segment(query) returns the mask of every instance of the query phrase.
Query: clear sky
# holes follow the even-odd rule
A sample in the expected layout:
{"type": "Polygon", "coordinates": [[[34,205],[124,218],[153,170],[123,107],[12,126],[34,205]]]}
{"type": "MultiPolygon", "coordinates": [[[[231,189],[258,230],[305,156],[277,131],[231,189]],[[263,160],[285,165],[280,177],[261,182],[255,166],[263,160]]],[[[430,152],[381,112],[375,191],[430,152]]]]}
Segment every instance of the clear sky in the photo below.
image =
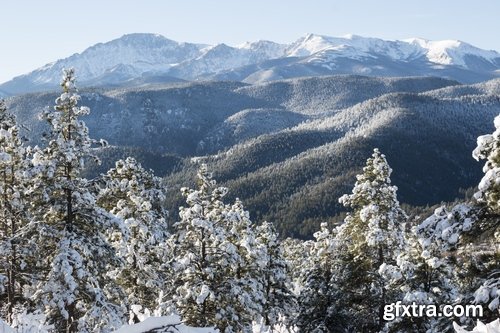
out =
{"type": "Polygon", "coordinates": [[[15,76],[26,73],[45,64],[84,50],[95,43],[108,41],[127,33],[142,32],[158,33],[178,41],[206,43],[210,44],[223,42],[230,45],[236,45],[246,41],[264,39],[289,43],[308,33],[314,33],[332,36],[341,36],[350,33],[368,37],[377,37],[385,39],[400,39],[419,37],[433,40],[446,39],[460,39],[482,48],[500,51],[500,0],[302,0],[87,0],[78,1],[66,0],[2,0],[0,4],[0,82],[6,81],[15,76]]]}

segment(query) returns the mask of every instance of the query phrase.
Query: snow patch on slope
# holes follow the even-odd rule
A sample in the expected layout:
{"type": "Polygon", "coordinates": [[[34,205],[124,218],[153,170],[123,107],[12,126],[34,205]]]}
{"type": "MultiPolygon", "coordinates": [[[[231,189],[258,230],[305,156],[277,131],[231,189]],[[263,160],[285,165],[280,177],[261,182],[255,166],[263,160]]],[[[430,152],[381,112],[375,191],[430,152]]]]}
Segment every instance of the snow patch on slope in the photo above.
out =
{"type": "Polygon", "coordinates": [[[285,47],[279,44],[267,41],[260,41],[252,43],[246,43],[238,47],[232,47],[225,44],[221,44],[207,47],[201,50],[201,54],[197,58],[188,60],[180,64],[174,69],[187,76],[194,79],[198,76],[214,73],[218,73],[224,71],[262,62],[271,59],[281,57],[284,53],[285,47]]]}

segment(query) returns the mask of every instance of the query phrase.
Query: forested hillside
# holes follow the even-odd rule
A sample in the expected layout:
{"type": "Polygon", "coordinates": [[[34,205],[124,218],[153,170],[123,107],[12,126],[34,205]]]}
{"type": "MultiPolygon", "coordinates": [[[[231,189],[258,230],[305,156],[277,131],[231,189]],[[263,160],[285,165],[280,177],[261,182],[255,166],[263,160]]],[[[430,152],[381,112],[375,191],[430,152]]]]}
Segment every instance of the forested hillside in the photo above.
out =
{"type": "MultiPolygon", "coordinates": [[[[437,78],[378,78],[358,76],[332,76],[281,81],[257,85],[223,82],[185,83],[136,89],[97,89],[82,91],[82,102],[92,108],[93,113],[83,117],[93,136],[107,140],[111,146],[95,152],[103,161],[103,167],[87,167],[86,175],[95,176],[111,167],[116,159],[131,155],[166,179],[172,190],[167,194],[172,222],[177,218],[176,207],[183,201],[177,189],[187,184],[192,184],[197,166],[190,161],[195,157],[208,163],[220,183],[231,188],[230,198],[241,198],[252,211],[252,218],[276,222],[279,231],[287,235],[310,237],[321,221],[340,221],[336,216],[343,208],[333,199],[353,186],[353,176],[360,171],[367,154],[375,147],[383,149],[395,171],[393,177],[399,188],[401,201],[412,206],[434,205],[444,201],[453,201],[463,191],[475,186],[480,178],[480,166],[469,157],[477,136],[489,129],[500,106],[498,95],[500,85],[498,80],[472,85],[461,85],[456,82],[437,78]]],[[[57,95],[48,93],[26,95],[8,99],[6,104],[23,126],[20,131],[33,144],[40,144],[47,126],[38,120],[38,116],[57,95]]]]}

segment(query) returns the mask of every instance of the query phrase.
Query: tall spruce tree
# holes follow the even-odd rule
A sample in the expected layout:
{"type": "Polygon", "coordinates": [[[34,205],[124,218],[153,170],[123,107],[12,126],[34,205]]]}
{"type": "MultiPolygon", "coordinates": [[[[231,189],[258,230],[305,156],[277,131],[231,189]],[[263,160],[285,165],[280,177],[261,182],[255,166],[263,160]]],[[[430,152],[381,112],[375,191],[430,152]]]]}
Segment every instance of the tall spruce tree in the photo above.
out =
{"type": "Polygon", "coordinates": [[[123,220],[126,228],[126,235],[120,230],[112,230],[108,235],[108,241],[113,245],[124,264],[113,272],[118,283],[124,291],[128,300],[128,306],[139,305],[153,311],[157,305],[157,301],[166,279],[160,268],[166,259],[165,244],[169,234],[166,218],[168,213],[164,206],[165,193],[160,178],[154,176],[153,171],[147,171],[134,159],[129,157],[124,160],[117,161],[114,168],[110,169],[103,178],[97,200],[98,204],[117,217],[123,220]]]}
{"type": "Polygon", "coordinates": [[[218,187],[207,170],[206,165],[201,165],[198,174],[198,190],[183,188],[182,192],[189,206],[180,208],[180,221],[174,225],[176,233],[172,239],[175,256],[173,265],[176,277],[173,299],[178,312],[187,323],[194,326],[215,326],[222,332],[252,332],[252,320],[259,306],[257,299],[260,292],[259,282],[251,279],[251,272],[247,266],[253,255],[245,247],[244,241],[250,246],[252,236],[248,234],[248,213],[243,213],[239,203],[232,207],[223,204],[222,199],[227,192],[226,188],[218,187]]]}
{"type": "Polygon", "coordinates": [[[478,186],[478,192],[475,193],[474,198],[480,203],[486,204],[489,210],[496,213],[500,213],[500,185],[498,181],[500,178],[500,116],[497,116],[494,121],[495,131],[491,134],[489,134],[478,137],[477,142],[477,146],[473,152],[473,157],[477,160],[486,160],[485,164],[483,168],[484,176],[478,186]]]}
{"type": "Polygon", "coordinates": [[[226,192],[226,188],[216,188],[214,182],[203,164],[198,172],[198,190],[191,190],[183,187],[181,191],[189,207],[181,207],[179,213],[181,220],[175,224],[174,245],[176,278],[175,285],[176,289],[173,299],[176,307],[183,319],[190,325],[203,327],[215,324],[217,311],[216,291],[218,280],[222,281],[221,273],[216,265],[220,255],[216,244],[224,237],[220,224],[222,217],[224,206],[221,200],[226,192]]]}
{"type": "Polygon", "coordinates": [[[75,87],[74,70],[65,70],[61,85],[63,92],[56,100],[55,110],[46,110],[42,116],[48,123],[50,127],[49,139],[46,147],[35,152],[33,158],[31,197],[31,211],[38,225],[38,233],[34,235],[39,255],[37,266],[41,268],[43,276],[38,283],[34,298],[44,310],[48,320],[58,331],[81,332],[109,331],[123,322],[124,310],[117,304],[110,302],[110,295],[117,291],[106,274],[120,263],[113,248],[107,241],[104,235],[108,230],[121,227],[119,220],[97,206],[95,197],[89,189],[89,181],[80,176],[85,163],[93,158],[91,148],[95,141],[89,138],[88,129],[80,117],[89,113],[89,108],[76,106],[80,98],[75,87]]]}
{"type": "Polygon", "coordinates": [[[336,253],[337,249],[336,244],[335,233],[329,229],[327,223],[322,223],[319,231],[314,234],[315,242],[306,242],[308,264],[303,267],[304,270],[300,278],[300,292],[298,296],[298,305],[299,309],[295,324],[300,330],[306,332],[321,333],[340,332],[348,328],[348,324],[345,320],[346,316],[341,315],[342,310],[339,306],[339,297],[343,297],[343,295],[338,296],[338,289],[334,282],[334,274],[337,274],[335,263],[337,259],[336,253]]]}
{"type": "Polygon", "coordinates": [[[491,134],[489,134],[478,137],[477,142],[477,146],[473,153],[473,157],[477,160],[486,160],[485,164],[483,168],[484,175],[478,186],[478,192],[473,196],[482,209],[478,221],[474,224],[472,232],[475,239],[479,237],[488,241],[483,241],[479,259],[480,265],[476,265],[474,274],[481,283],[481,285],[474,293],[474,302],[487,305],[489,312],[487,315],[489,319],[500,318],[500,203],[500,115],[494,119],[495,131],[491,134]]]}
{"type": "MultiPolygon", "coordinates": [[[[400,301],[404,304],[431,304],[435,305],[456,304],[462,300],[455,274],[457,268],[455,256],[453,252],[457,245],[458,237],[451,231],[457,228],[459,224],[470,226],[470,221],[474,220],[473,210],[464,205],[458,205],[449,211],[444,207],[437,208],[431,216],[405,234],[407,248],[398,256],[397,261],[399,275],[390,277],[390,286],[401,291],[400,301]]],[[[444,318],[436,316],[423,316],[421,317],[400,317],[386,323],[383,332],[452,332],[452,321],[448,318],[444,318]]]]}
{"type": "Polygon", "coordinates": [[[254,262],[258,264],[255,271],[260,277],[263,288],[265,301],[262,308],[263,323],[273,331],[274,327],[278,325],[286,327],[290,326],[291,322],[295,315],[297,308],[296,301],[291,289],[290,267],[284,256],[284,250],[273,223],[265,222],[257,227],[256,236],[256,241],[262,253],[254,262]]]}
{"type": "Polygon", "coordinates": [[[228,274],[228,278],[225,285],[227,295],[233,295],[234,299],[239,300],[235,304],[235,313],[240,319],[241,323],[246,323],[241,329],[246,330],[250,327],[252,323],[263,311],[263,307],[266,302],[264,291],[263,277],[261,265],[265,259],[265,253],[256,240],[256,233],[254,225],[250,219],[249,212],[245,210],[242,202],[237,198],[234,204],[226,207],[225,217],[222,224],[225,236],[225,241],[221,243],[222,250],[232,252],[231,257],[233,264],[228,274]]]}
{"type": "Polygon", "coordinates": [[[394,295],[388,285],[388,275],[397,274],[396,265],[396,258],[404,248],[403,225],[406,221],[406,215],[399,205],[396,195],[397,187],[392,185],[390,177],[392,172],[385,157],[378,149],[374,149],[372,157],[368,159],[362,173],[357,176],[357,180],[351,194],[342,196],[339,200],[344,206],[352,209],[345,219],[344,223],[338,228],[336,235],[336,244],[339,255],[339,261],[335,264],[338,270],[334,277],[334,285],[338,287],[344,302],[340,307],[350,309],[351,315],[359,319],[351,329],[369,332],[380,330],[385,323],[383,317],[384,305],[390,303],[400,295],[394,295]]]}
{"type": "Polygon", "coordinates": [[[29,180],[25,175],[29,165],[27,158],[27,152],[19,136],[19,130],[14,116],[8,112],[4,100],[0,100],[0,300],[1,306],[0,311],[1,317],[5,318],[8,323],[12,323],[15,306],[27,301],[22,292],[23,285],[29,285],[31,275],[27,268],[28,257],[33,248],[26,241],[26,232],[29,222],[29,217],[26,211],[26,198],[25,193],[29,180]]]}

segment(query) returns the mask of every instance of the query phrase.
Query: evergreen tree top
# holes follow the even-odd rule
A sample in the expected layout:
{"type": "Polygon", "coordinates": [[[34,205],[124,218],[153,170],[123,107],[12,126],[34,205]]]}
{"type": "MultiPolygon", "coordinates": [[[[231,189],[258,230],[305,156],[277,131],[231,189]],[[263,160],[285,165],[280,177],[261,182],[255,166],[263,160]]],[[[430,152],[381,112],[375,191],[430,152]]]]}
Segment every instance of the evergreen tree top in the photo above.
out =
{"type": "Polygon", "coordinates": [[[352,242],[353,249],[359,252],[366,251],[365,245],[375,248],[380,246],[401,248],[403,242],[399,230],[406,219],[406,215],[399,205],[396,194],[397,190],[396,186],[391,185],[390,175],[392,171],[385,157],[378,149],[374,149],[372,156],[367,160],[366,165],[363,169],[363,173],[357,176],[357,180],[351,194],[344,194],[338,201],[346,207],[352,208],[353,212],[348,214],[343,225],[338,228],[338,239],[346,239],[352,242]]]}
{"type": "Polygon", "coordinates": [[[9,113],[4,99],[0,99],[0,125],[3,130],[7,130],[16,126],[16,122],[15,117],[13,114],[9,113]]]}
{"type": "Polygon", "coordinates": [[[491,134],[484,135],[477,138],[477,146],[471,155],[477,160],[486,160],[483,170],[485,174],[478,186],[478,192],[474,193],[474,198],[480,203],[486,204],[489,210],[497,213],[500,212],[500,187],[498,179],[500,179],[500,115],[494,119],[495,131],[491,134]]]}
{"type": "Polygon", "coordinates": [[[487,160],[483,169],[485,173],[490,169],[500,166],[500,114],[494,120],[495,130],[492,134],[482,135],[477,138],[477,146],[474,150],[472,154],[473,158],[478,161],[483,159],[487,160]]]}
{"type": "Polygon", "coordinates": [[[64,69],[63,72],[63,77],[61,82],[60,85],[65,93],[68,93],[73,91],[76,92],[77,90],[75,84],[75,75],[73,67],[68,69],[64,69]]]}
{"type": "Polygon", "coordinates": [[[75,116],[84,115],[89,114],[90,111],[88,107],[81,107],[77,108],[77,105],[80,99],[80,95],[78,95],[78,91],[75,84],[75,80],[74,69],[70,68],[71,69],[64,69],[61,84],[60,84],[63,90],[63,92],[56,100],[55,110],[65,113],[70,113],[75,116]]]}
{"type": "Polygon", "coordinates": [[[356,176],[357,180],[351,194],[347,194],[339,198],[339,202],[345,206],[350,207],[355,209],[364,207],[371,203],[386,207],[399,206],[396,196],[397,187],[391,185],[391,180],[390,178],[392,171],[384,155],[376,147],[371,157],[367,159],[366,165],[363,169],[363,173],[356,176]]]}
{"type": "Polygon", "coordinates": [[[371,157],[367,160],[366,165],[363,169],[363,174],[357,176],[358,181],[373,181],[382,182],[387,184],[391,183],[390,177],[392,173],[392,170],[389,165],[384,154],[381,153],[378,148],[375,148],[371,157]]]}

